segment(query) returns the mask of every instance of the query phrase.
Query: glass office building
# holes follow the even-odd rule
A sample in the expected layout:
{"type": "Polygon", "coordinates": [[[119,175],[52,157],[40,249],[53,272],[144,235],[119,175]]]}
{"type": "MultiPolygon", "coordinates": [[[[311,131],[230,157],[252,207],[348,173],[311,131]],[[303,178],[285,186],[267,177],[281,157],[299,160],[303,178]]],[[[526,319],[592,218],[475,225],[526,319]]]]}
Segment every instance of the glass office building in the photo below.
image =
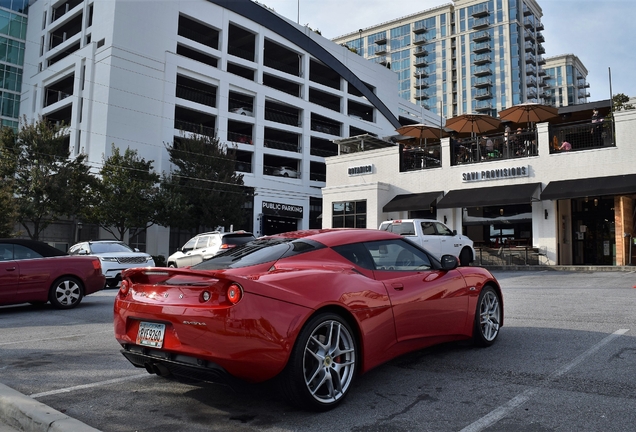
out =
{"type": "Polygon", "coordinates": [[[17,130],[19,119],[20,98],[23,70],[26,39],[28,0],[0,0],[0,7],[0,119],[2,127],[7,126],[12,127],[17,130]]]}

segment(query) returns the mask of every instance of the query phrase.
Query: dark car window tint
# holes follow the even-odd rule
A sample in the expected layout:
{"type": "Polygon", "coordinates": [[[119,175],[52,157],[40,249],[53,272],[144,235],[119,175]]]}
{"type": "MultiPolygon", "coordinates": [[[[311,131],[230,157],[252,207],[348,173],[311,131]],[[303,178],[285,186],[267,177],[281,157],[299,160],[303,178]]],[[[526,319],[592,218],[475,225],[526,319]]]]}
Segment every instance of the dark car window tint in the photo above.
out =
{"type": "Polygon", "coordinates": [[[213,270],[229,268],[238,268],[261,264],[269,262],[273,262],[279,259],[318,249],[325,246],[319,243],[302,239],[282,238],[266,238],[252,241],[235,247],[221,254],[215,256],[210,259],[191,267],[196,270],[213,270]]]}
{"type": "Polygon", "coordinates": [[[373,260],[370,255],[368,251],[364,245],[360,243],[355,243],[339,246],[333,247],[333,249],[345,258],[354,264],[367,269],[372,270],[375,268],[373,260]]]}
{"type": "Polygon", "coordinates": [[[42,258],[42,255],[36,252],[31,249],[21,245],[16,244],[14,247],[14,259],[18,260],[25,259],[42,258]]]}
{"type": "Polygon", "coordinates": [[[402,240],[382,240],[384,241],[368,242],[364,243],[370,254],[377,270],[400,271],[418,271],[427,270],[432,267],[431,261],[428,255],[423,251],[419,249],[409,242],[402,240]]]}
{"type": "Polygon", "coordinates": [[[11,244],[0,244],[0,261],[7,260],[13,260],[13,245],[11,244]]]}
{"type": "Polygon", "coordinates": [[[255,237],[252,235],[246,235],[241,234],[237,235],[227,235],[223,237],[223,243],[231,245],[240,245],[246,243],[250,241],[255,240],[255,237]]]}

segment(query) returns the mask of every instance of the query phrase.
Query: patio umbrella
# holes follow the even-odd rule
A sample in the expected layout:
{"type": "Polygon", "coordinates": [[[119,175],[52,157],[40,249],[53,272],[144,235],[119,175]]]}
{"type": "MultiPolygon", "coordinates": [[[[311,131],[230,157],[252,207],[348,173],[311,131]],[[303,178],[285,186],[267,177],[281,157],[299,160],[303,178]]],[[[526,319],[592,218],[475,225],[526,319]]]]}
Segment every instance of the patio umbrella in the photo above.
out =
{"type": "Polygon", "coordinates": [[[501,120],[507,120],[516,123],[532,123],[543,122],[558,116],[558,112],[557,108],[536,103],[523,103],[511,107],[500,112],[499,116],[501,120]]]}
{"type": "Polygon", "coordinates": [[[446,132],[444,130],[437,126],[422,124],[413,124],[411,125],[403,126],[395,130],[397,133],[403,136],[415,137],[420,139],[420,146],[423,139],[439,139],[442,137],[446,136],[446,132]]]}
{"type": "Polygon", "coordinates": [[[500,119],[484,114],[463,114],[447,120],[445,127],[453,130],[459,133],[467,133],[469,132],[473,135],[488,132],[497,129],[501,123],[500,119]]]}

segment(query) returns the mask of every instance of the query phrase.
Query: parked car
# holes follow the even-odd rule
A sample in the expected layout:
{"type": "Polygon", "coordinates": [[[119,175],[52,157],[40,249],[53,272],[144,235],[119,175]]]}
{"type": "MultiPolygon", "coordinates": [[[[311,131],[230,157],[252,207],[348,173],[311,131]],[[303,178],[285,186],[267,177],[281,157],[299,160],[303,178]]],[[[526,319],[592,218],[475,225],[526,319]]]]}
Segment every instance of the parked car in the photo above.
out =
{"type": "Polygon", "coordinates": [[[72,257],[61,251],[45,243],[33,240],[15,239],[0,239],[0,305],[4,305],[24,303],[41,304],[49,302],[58,309],[68,309],[78,306],[84,297],[104,288],[105,279],[101,267],[99,259],[92,257],[72,257]]]}
{"type": "Polygon", "coordinates": [[[465,235],[458,235],[456,231],[449,228],[441,222],[433,219],[404,219],[400,220],[383,221],[378,229],[382,230],[397,233],[425,248],[439,260],[443,254],[450,254],[459,257],[461,266],[468,266],[475,258],[475,252],[473,246],[473,241],[465,235]]]}
{"type": "Polygon", "coordinates": [[[273,171],[273,175],[294,178],[298,178],[298,171],[292,168],[284,166],[276,168],[273,171]]]}
{"type": "Polygon", "coordinates": [[[238,245],[243,244],[255,239],[252,233],[240,230],[232,232],[221,232],[217,231],[198,234],[187,242],[173,254],[168,257],[168,267],[186,267],[197,264],[218,254],[234,247],[238,245]]]}
{"type": "Polygon", "coordinates": [[[311,410],[327,410],[339,404],[348,393],[356,376],[402,354],[446,341],[472,339],[476,345],[487,346],[495,343],[504,319],[502,291],[494,275],[481,267],[459,267],[456,256],[444,255],[440,262],[425,250],[399,235],[384,231],[360,229],[328,229],[297,231],[256,239],[187,269],[126,269],[114,306],[114,332],[123,354],[133,365],[164,377],[230,383],[237,379],[259,383],[277,377],[281,394],[291,403],[311,410]]]}
{"type": "Polygon", "coordinates": [[[238,107],[240,108],[235,108],[230,110],[230,112],[235,113],[240,115],[253,116],[253,112],[249,109],[244,107],[238,107]]]}
{"type": "Polygon", "coordinates": [[[99,240],[78,243],[72,246],[69,250],[69,255],[85,255],[96,256],[100,260],[102,269],[106,279],[107,286],[112,287],[116,287],[121,280],[121,273],[124,269],[138,267],[154,267],[155,263],[151,255],[132,248],[123,242],[115,240],[99,240]]]}

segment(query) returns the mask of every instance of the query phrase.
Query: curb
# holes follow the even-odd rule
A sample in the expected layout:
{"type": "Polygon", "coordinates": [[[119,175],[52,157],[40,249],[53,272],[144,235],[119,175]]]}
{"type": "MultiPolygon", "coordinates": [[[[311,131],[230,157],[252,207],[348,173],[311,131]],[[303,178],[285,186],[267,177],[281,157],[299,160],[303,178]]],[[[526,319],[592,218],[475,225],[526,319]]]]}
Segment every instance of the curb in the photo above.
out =
{"type": "Polygon", "coordinates": [[[12,427],[25,432],[100,432],[99,430],[89,426],[23,394],[1,383],[0,384],[0,420],[12,427]]]}

